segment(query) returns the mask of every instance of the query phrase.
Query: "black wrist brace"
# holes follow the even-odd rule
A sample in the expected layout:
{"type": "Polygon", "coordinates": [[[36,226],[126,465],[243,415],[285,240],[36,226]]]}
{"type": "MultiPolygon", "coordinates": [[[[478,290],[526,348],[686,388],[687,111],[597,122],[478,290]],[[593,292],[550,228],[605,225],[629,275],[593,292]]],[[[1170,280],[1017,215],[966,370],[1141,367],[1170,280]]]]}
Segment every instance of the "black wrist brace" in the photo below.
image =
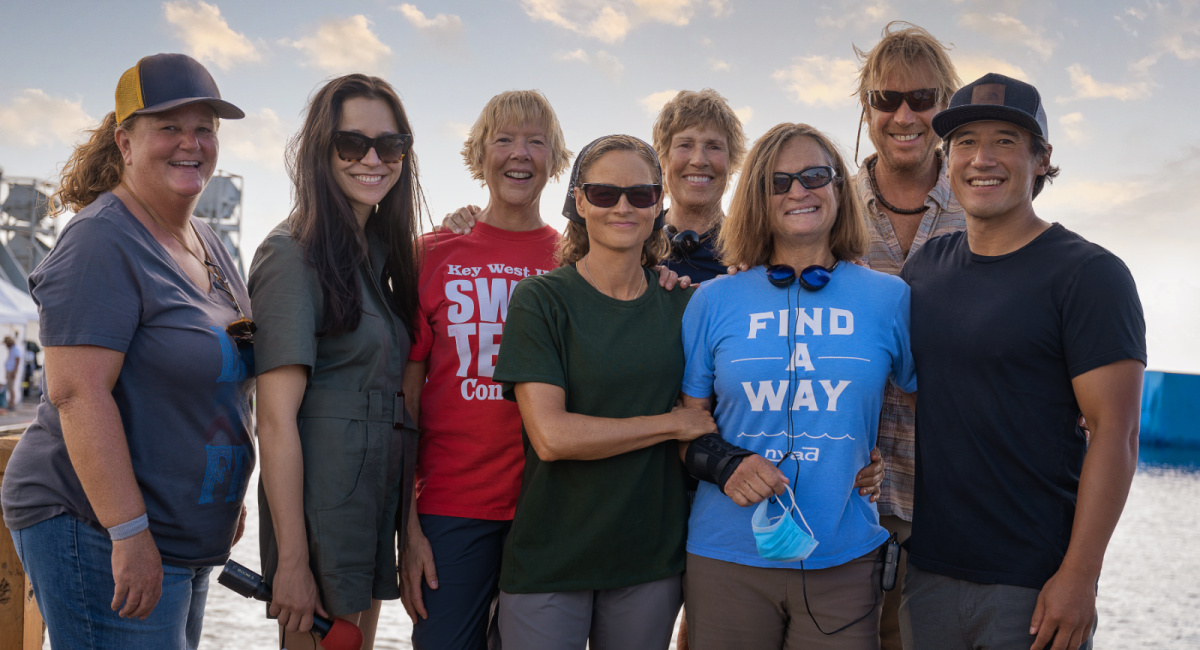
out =
{"type": "Polygon", "coordinates": [[[733,445],[722,438],[719,434],[710,433],[693,440],[687,447],[684,464],[688,472],[697,479],[714,483],[724,492],[725,485],[744,457],[754,454],[753,452],[733,445]]]}

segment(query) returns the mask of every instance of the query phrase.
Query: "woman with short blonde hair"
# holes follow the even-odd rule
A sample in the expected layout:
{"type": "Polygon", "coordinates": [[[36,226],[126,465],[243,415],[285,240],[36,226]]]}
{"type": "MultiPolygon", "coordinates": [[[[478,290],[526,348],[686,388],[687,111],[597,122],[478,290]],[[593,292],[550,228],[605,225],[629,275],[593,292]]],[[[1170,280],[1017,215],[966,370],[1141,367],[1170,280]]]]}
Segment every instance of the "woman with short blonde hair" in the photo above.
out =
{"type": "Polygon", "coordinates": [[[500,386],[492,378],[494,360],[507,316],[508,295],[522,278],[549,272],[558,265],[553,256],[560,234],[541,220],[540,198],[547,181],[565,171],[569,156],[558,120],[546,97],[534,90],[516,90],[498,94],[485,104],[463,147],[463,158],[472,175],[487,187],[490,197],[477,226],[466,235],[439,230],[420,237],[419,308],[414,343],[405,375],[405,393],[415,406],[421,432],[414,517],[409,517],[402,563],[402,599],[413,624],[412,642],[415,649],[482,650],[487,646],[490,607],[497,593],[502,548],[516,508],[524,461],[519,410],[500,396],[500,386]],[[460,274],[463,268],[472,269],[469,279],[460,274]]]}
{"type": "Polygon", "coordinates": [[[671,201],[665,227],[670,243],[670,253],[664,264],[673,271],[697,282],[707,281],[726,272],[715,256],[716,240],[724,217],[723,200],[730,179],[739,169],[746,154],[746,143],[741,121],[725,99],[710,87],[699,91],[682,90],[662,107],[653,127],[653,143],[664,168],[664,188],[671,201]]]}

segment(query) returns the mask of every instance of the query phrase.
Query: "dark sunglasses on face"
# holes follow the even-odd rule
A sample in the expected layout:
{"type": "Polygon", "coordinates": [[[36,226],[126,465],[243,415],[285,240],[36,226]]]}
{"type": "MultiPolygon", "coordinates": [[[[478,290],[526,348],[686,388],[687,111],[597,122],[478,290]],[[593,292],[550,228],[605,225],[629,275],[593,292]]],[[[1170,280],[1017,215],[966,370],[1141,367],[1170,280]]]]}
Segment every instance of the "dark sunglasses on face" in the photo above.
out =
{"type": "Polygon", "coordinates": [[[379,159],[384,163],[395,163],[402,160],[412,143],[414,137],[409,134],[391,134],[370,138],[358,133],[345,131],[337,131],[333,137],[333,144],[340,159],[347,162],[357,162],[366,156],[370,149],[374,148],[379,159]]]}
{"type": "Polygon", "coordinates": [[[837,177],[834,169],[830,166],[816,166],[807,168],[795,173],[775,172],[772,177],[772,189],[774,194],[785,194],[790,191],[793,179],[798,181],[806,189],[813,190],[827,185],[837,177]]]}
{"type": "Polygon", "coordinates": [[[617,205],[622,195],[626,195],[630,204],[636,208],[647,208],[656,204],[660,199],[663,187],[659,184],[647,184],[624,187],[606,184],[590,183],[585,183],[580,186],[588,202],[599,208],[609,208],[617,205]]]}
{"type": "Polygon", "coordinates": [[[925,88],[905,92],[888,90],[868,91],[868,103],[875,109],[886,112],[893,112],[899,109],[902,102],[906,102],[911,110],[915,112],[920,112],[928,110],[936,106],[938,98],[937,88],[925,88]]]}

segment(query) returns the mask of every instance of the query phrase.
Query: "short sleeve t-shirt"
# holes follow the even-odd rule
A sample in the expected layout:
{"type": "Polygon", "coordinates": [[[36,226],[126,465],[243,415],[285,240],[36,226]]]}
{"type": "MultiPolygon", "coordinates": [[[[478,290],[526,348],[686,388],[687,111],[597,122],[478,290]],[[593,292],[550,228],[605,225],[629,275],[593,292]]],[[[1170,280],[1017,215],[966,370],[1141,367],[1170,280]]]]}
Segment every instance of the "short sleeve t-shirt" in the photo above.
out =
{"type": "MultiPolygon", "coordinates": [[[[411,342],[404,322],[393,310],[382,279],[389,252],[368,221],[366,230],[367,256],[356,268],[362,311],[357,327],[331,334],[324,325],[325,302],[316,268],[310,264],[304,247],[291,234],[291,222],[286,220],[273,229],[256,251],[248,280],[258,319],[257,358],[260,374],[287,365],[302,365],[310,370],[296,420],[304,471],[303,500],[310,563],[327,611],[336,616],[369,608],[371,599],[393,599],[399,596],[396,559],[397,530],[403,531],[411,496],[416,450],[415,429],[399,397],[411,342]]],[[[263,577],[271,580],[278,566],[279,554],[270,503],[260,483],[259,535],[263,577]]]]}
{"type": "MultiPolygon", "coordinates": [[[[40,310],[40,341],[48,347],[86,345],[105,347],[126,355],[113,394],[123,423],[135,475],[145,501],[151,531],[164,563],[182,567],[222,564],[228,556],[255,456],[250,433],[251,421],[249,395],[254,372],[252,356],[242,354],[224,328],[239,317],[227,295],[214,286],[207,295],[193,283],[173,259],[115,195],[107,192],[75,216],[64,229],[54,248],[30,276],[31,293],[40,310]]],[[[57,409],[43,395],[35,419],[16,448],[5,475],[3,497],[5,522],[10,529],[21,529],[65,512],[100,527],[68,456],[57,409]]],[[[235,265],[219,239],[203,221],[191,219],[212,260],[222,269],[247,317],[252,317],[246,292],[235,265]]]]}
{"type": "MultiPolygon", "coordinates": [[[[504,552],[499,587],[510,594],[621,588],[677,575],[684,570],[684,541],[687,507],[685,480],[677,442],[669,441],[604,459],[542,461],[524,436],[525,465],[520,498],[504,552]]],[[[619,301],[598,292],[571,266],[520,281],[511,299],[504,340],[494,376],[510,400],[516,383],[537,382],[562,387],[566,393],[566,411],[598,417],[623,418],[668,413],[677,401],[684,363],[679,323],[691,291],[664,291],[647,270],[648,289],[635,300],[619,301]]]]}
{"type": "Polygon", "coordinates": [[[557,267],[553,254],[560,234],[549,226],[527,231],[507,231],[480,222],[470,234],[458,235],[442,230],[424,235],[418,245],[423,258],[418,282],[420,310],[411,360],[428,362],[427,382],[422,390],[418,466],[418,513],[492,520],[511,519],[515,510],[524,458],[521,442],[521,420],[516,404],[502,398],[501,387],[492,377],[513,290],[521,279],[546,273],[557,267]]]}
{"type": "MultiPolygon", "coordinates": [[[[856,473],[870,463],[869,453],[875,442],[884,387],[891,377],[906,393],[916,389],[915,372],[909,346],[909,290],[900,279],[844,262],[834,271],[831,282],[820,291],[806,291],[795,282],[786,290],[771,285],[762,266],[701,285],[686,311],[683,329],[687,365],[682,392],[696,398],[716,397],[714,416],[722,437],[777,464],[792,483],[798,505],[819,544],[802,568],[828,568],[858,558],[887,540],[873,504],[853,487],[856,473]]],[[[756,506],[739,507],[714,484],[701,481],[689,520],[688,553],[755,567],[801,568],[801,562],[777,562],[758,555],[750,523],[756,506]]],[[[780,512],[772,505],[771,516],[780,512]]]]}
{"type": "Polygon", "coordinates": [[[965,232],[934,238],[907,261],[901,275],[912,287],[912,342],[921,388],[917,406],[916,443],[917,457],[913,530],[909,543],[910,561],[920,568],[959,579],[1040,589],[1060,566],[1070,539],[1078,487],[1087,442],[1076,421],[1080,413],[1071,380],[1090,370],[1125,359],[1146,360],[1145,324],[1132,275],[1117,257],[1056,223],[1018,251],[996,257],[972,254],[965,232]]]}
{"type": "Polygon", "coordinates": [[[334,336],[324,335],[324,299],[315,268],[307,263],[304,251],[291,235],[290,222],[284,221],[271,231],[257,251],[250,272],[250,285],[256,298],[259,330],[256,334],[256,367],[260,374],[284,365],[303,365],[311,368],[307,389],[316,389],[365,392],[374,390],[390,395],[400,389],[404,365],[409,355],[410,341],[405,325],[392,311],[377,280],[386,260],[386,248],[375,235],[368,233],[369,259],[359,270],[360,290],[362,294],[362,316],[357,329],[334,336]]]}

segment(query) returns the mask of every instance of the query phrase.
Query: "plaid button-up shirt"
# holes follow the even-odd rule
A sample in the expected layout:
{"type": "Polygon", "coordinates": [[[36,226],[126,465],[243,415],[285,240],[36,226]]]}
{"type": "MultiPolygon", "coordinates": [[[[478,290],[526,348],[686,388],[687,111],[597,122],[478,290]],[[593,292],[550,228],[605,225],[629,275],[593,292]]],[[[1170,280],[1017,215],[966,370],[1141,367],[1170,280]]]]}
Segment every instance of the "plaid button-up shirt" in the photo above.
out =
{"type": "MultiPolygon", "coordinates": [[[[879,514],[897,516],[907,521],[912,519],[915,456],[914,433],[914,413],[897,388],[890,381],[886,386],[879,427],[877,444],[887,464],[878,505],[879,514]]],[[[866,158],[856,176],[855,184],[864,205],[870,238],[869,249],[864,261],[870,269],[898,276],[906,260],[888,217],[879,210],[866,166],[876,155],[866,158]]],[[[937,182],[924,203],[930,208],[924,213],[908,255],[916,251],[929,239],[944,234],[964,230],[966,226],[963,210],[951,192],[949,180],[943,164],[937,182]]]]}

